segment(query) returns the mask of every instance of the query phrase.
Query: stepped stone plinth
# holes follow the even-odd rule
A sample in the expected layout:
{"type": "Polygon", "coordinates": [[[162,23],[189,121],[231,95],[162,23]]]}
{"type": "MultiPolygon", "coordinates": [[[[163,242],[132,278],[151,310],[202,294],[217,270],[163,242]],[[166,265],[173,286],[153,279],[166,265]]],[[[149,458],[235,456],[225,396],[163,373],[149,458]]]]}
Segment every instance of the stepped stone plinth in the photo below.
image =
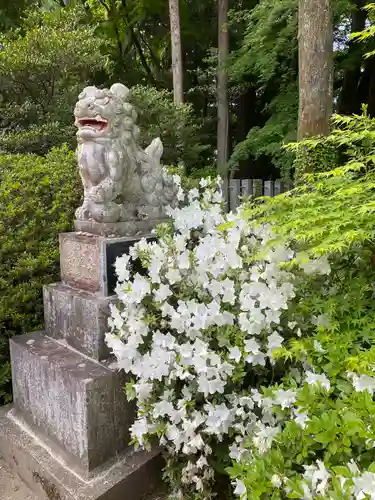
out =
{"type": "Polygon", "coordinates": [[[116,279],[113,265],[117,257],[127,252],[135,240],[129,237],[113,238],[75,233],[67,233],[60,236],[62,282],[44,287],[45,331],[13,337],[10,342],[14,402],[11,408],[4,408],[0,414],[0,454],[4,456],[13,468],[43,500],[137,500],[154,489],[160,480],[161,460],[157,451],[149,453],[135,452],[129,445],[129,428],[133,421],[135,407],[127,402],[123,388],[126,382],[124,375],[111,367],[113,361],[103,339],[108,329],[109,304],[115,301],[114,290],[116,279]]]}

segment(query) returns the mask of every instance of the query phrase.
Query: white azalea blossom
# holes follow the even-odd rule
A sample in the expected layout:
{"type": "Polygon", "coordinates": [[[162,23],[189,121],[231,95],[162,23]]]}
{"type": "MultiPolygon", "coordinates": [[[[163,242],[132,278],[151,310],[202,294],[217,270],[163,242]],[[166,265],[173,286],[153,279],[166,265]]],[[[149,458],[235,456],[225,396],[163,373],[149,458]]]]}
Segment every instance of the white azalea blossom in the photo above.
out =
{"type": "Polygon", "coordinates": [[[237,346],[231,349],[230,349],[229,353],[229,357],[230,359],[234,359],[237,363],[241,360],[242,354],[239,348],[237,346]]]}
{"type": "Polygon", "coordinates": [[[310,259],[306,262],[305,263],[301,263],[300,266],[304,271],[307,274],[311,274],[316,273],[326,275],[324,274],[329,274],[331,270],[330,265],[327,258],[325,257],[321,257],[320,259],[314,260],[310,260],[310,259]]]}
{"type": "Polygon", "coordinates": [[[348,377],[352,379],[353,386],[357,392],[362,392],[367,390],[371,395],[373,395],[375,391],[375,377],[367,375],[357,375],[353,373],[348,373],[348,377]]]}
{"type": "Polygon", "coordinates": [[[314,348],[317,352],[322,353],[327,352],[323,348],[320,342],[319,342],[315,340],[314,341],[314,348]]]}
{"type": "Polygon", "coordinates": [[[296,392],[292,390],[285,390],[281,389],[274,393],[274,400],[276,404],[281,406],[282,409],[289,408],[296,400],[296,392]]]}
{"type": "Polygon", "coordinates": [[[178,269],[172,268],[170,269],[169,269],[165,275],[165,277],[171,285],[175,284],[181,281],[182,279],[182,277],[178,269]]]}
{"type": "MultiPolygon", "coordinates": [[[[349,473],[347,477],[339,477],[341,487],[343,492],[345,492],[345,498],[352,500],[364,500],[366,499],[375,500],[375,473],[367,471],[361,472],[355,462],[352,459],[347,465],[349,473]]],[[[332,474],[326,468],[322,461],[317,460],[316,464],[305,466],[305,472],[303,476],[305,481],[301,482],[301,487],[304,492],[304,498],[308,499],[312,499],[317,497],[322,498],[333,498],[326,494],[331,486],[332,474]]]]}
{"type": "Polygon", "coordinates": [[[323,388],[328,391],[330,388],[330,382],[326,375],[324,374],[317,374],[310,371],[306,371],[306,382],[310,385],[319,385],[323,388]]]}
{"type": "Polygon", "coordinates": [[[129,262],[131,258],[130,255],[125,254],[117,259],[116,258],[115,267],[115,271],[119,281],[121,282],[126,281],[130,278],[130,272],[128,266],[129,262]]]}
{"type": "Polygon", "coordinates": [[[240,500],[246,498],[247,490],[245,484],[240,480],[236,480],[234,483],[234,494],[240,498],[240,500]]]}
{"type": "Polygon", "coordinates": [[[309,418],[308,413],[300,409],[294,409],[294,421],[303,429],[305,428],[310,419],[309,418]]]}
{"type": "MultiPolygon", "coordinates": [[[[107,344],[116,357],[118,369],[122,369],[134,379],[132,389],[136,396],[137,412],[130,436],[145,449],[156,434],[171,458],[179,456],[183,464],[181,478],[182,484],[191,485],[204,497],[215,477],[210,459],[215,443],[224,442],[229,456],[239,464],[245,457],[250,460],[252,452],[266,453],[277,439],[286,413],[303,428],[310,419],[296,404],[298,392],[281,388],[266,397],[260,390],[249,387],[234,389],[233,380],[245,366],[247,373],[259,374],[274,363],[275,351],[287,343],[284,331],[294,331],[298,325],[289,321],[287,315],[290,303],[296,294],[294,274],[281,265],[295,258],[294,251],[282,245],[266,246],[273,236],[272,228],[264,225],[259,227],[243,218],[241,212],[226,214],[223,209],[221,181],[207,179],[185,196],[180,189],[179,199],[188,201],[185,205],[167,210],[173,222],[173,231],[153,242],[141,238],[127,255],[116,260],[116,272],[119,279],[116,289],[119,304],[111,307],[110,331],[106,336],[107,344]],[[132,262],[140,258],[144,272],[132,275],[130,271],[132,262]],[[262,249],[266,252],[264,260],[254,263],[250,257],[262,249]]],[[[315,468],[306,469],[304,488],[324,492],[329,478],[319,462],[315,468]]],[[[319,384],[327,390],[331,387],[327,376],[306,371],[307,384],[319,384]]],[[[303,265],[309,273],[329,272],[329,262],[322,259],[303,265]]],[[[233,483],[234,494],[240,498],[248,498],[244,482],[238,480],[233,483]]],[[[281,487],[282,479],[273,474],[272,485],[281,487]]]]}
{"type": "Polygon", "coordinates": [[[311,486],[312,491],[317,493],[323,496],[328,486],[328,482],[330,478],[330,474],[325,467],[324,463],[318,459],[315,465],[305,466],[305,470],[304,477],[308,482],[311,486]]]}
{"type": "Polygon", "coordinates": [[[271,354],[276,349],[280,348],[282,345],[284,338],[276,332],[275,332],[269,336],[268,339],[268,344],[267,346],[271,354]]]}
{"type": "Polygon", "coordinates": [[[266,452],[271,446],[274,439],[280,431],[280,427],[267,426],[260,422],[258,422],[256,428],[257,428],[254,437],[254,443],[256,447],[261,454],[266,452]]]}
{"type": "Polygon", "coordinates": [[[139,444],[142,445],[143,443],[144,437],[147,432],[149,428],[146,418],[140,418],[134,422],[130,429],[132,436],[137,439],[139,444]]]}
{"type": "Polygon", "coordinates": [[[331,321],[330,317],[326,314],[321,314],[321,315],[314,317],[312,321],[316,326],[326,328],[330,327],[331,321]]]}
{"type": "Polygon", "coordinates": [[[279,475],[275,474],[271,477],[271,482],[274,487],[279,488],[282,486],[282,480],[279,475]]]}
{"type": "Polygon", "coordinates": [[[354,485],[352,491],[353,495],[356,500],[360,500],[366,498],[367,494],[371,500],[375,500],[375,474],[367,471],[366,470],[363,474],[358,477],[354,477],[353,480],[354,485]]]}

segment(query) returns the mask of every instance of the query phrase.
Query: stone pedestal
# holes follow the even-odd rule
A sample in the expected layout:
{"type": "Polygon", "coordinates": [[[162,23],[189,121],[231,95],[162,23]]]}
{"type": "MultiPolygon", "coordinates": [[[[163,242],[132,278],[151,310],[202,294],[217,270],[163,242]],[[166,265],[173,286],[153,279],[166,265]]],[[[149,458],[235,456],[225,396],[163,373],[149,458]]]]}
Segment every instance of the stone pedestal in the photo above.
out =
{"type": "Polygon", "coordinates": [[[12,408],[2,409],[0,416],[0,452],[35,492],[44,500],[137,500],[152,490],[160,478],[160,457],[156,451],[151,453],[135,452],[129,446],[129,427],[133,421],[134,409],[126,400],[123,388],[126,382],[124,375],[112,369],[108,350],[104,342],[110,303],[115,300],[113,293],[116,281],[113,265],[117,257],[127,252],[134,240],[130,238],[107,238],[103,236],[78,233],[68,233],[60,235],[61,273],[62,283],[44,287],[45,331],[15,337],[10,341],[14,400],[12,408]]]}

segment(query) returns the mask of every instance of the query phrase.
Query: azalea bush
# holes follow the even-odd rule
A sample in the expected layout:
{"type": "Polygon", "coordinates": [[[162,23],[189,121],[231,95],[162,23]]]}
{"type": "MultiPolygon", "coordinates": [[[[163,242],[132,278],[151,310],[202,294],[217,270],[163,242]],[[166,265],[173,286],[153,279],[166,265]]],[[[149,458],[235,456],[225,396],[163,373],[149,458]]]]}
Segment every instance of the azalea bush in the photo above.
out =
{"type": "Polygon", "coordinates": [[[343,498],[355,491],[357,482],[371,474],[372,420],[372,368],[371,333],[373,328],[372,299],[372,270],[369,266],[369,250],[358,249],[343,259],[312,258],[279,240],[269,225],[251,220],[243,206],[236,214],[224,214],[219,182],[203,180],[200,188],[189,191],[182,207],[169,212],[174,223],[158,228],[158,242],[139,241],[129,254],[117,259],[119,305],[112,308],[111,331],[106,340],[117,357],[118,367],[133,376],[127,387],[128,398],[137,400],[137,417],[131,430],[134,443],[146,448],[156,441],[167,450],[166,478],[176,491],[176,498],[192,499],[211,498],[220,490],[224,499],[234,494],[244,498],[326,498],[343,498]],[[139,258],[145,273],[132,275],[132,262],[139,258]],[[226,478],[228,472],[233,476],[232,488],[226,478]]]}
{"type": "Polygon", "coordinates": [[[247,205],[243,210],[245,220],[272,225],[275,234],[268,245],[289,244],[297,251],[294,261],[290,263],[296,278],[296,296],[290,303],[289,316],[299,329],[299,338],[290,338],[276,354],[277,362],[284,362],[285,372],[281,382],[262,388],[263,405],[275,416],[279,431],[267,450],[259,451],[253,438],[248,439],[245,453],[229,471],[234,479],[238,494],[244,498],[355,499],[375,498],[374,408],[373,395],[375,388],[374,367],[374,232],[375,182],[373,137],[374,123],[364,108],[362,116],[334,117],[335,128],[327,138],[310,140],[296,146],[309,149],[328,145],[341,149],[343,165],[326,172],[302,176],[300,185],[289,194],[247,205]],[[323,258],[330,264],[321,268],[322,275],[306,277],[305,273],[298,278],[297,264],[300,257],[312,259],[323,258]],[[277,402],[279,390],[287,391],[290,397],[288,404],[277,402]]]}
{"type": "Polygon", "coordinates": [[[278,427],[274,435],[270,436],[271,428],[265,431],[270,437],[267,445],[261,448],[256,438],[250,436],[243,450],[241,459],[236,461],[230,471],[236,482],[237,492],[241,498],[262,499],[270,498],[327,499],[356,499],[375,498],[375,408],[373,396],[375,388],[374,365],[374,270],[371,265],[372,248],[354,248],[343,256],[330,257],[330,264],[320,267],[321,276],[312,275],[307,279],[304,272],[295,290],[297,295],[290,303],[289,316],[298,328],[298,337],[287,340],[275,355],[277,362],[283,361],[286,370],[282,379],[261,390],[260,404],[263,413],[268,414],[271,425],[278,427]]]}
{"type": "Polygon", "coordinates": [[[219,183],[206,179],[185,194],[180,190],[181,207],[170,212],[172,224],[158,228],[158,243],[141,240],[130,253],[117,261],[119,305],[112,308],[111,333],[106,337],[118,360],[118,366],[133,377],[127,388],[128,398],[137,400],[137,415],[132,431],[134,443],[145,448],[156,442],[166,448],[166,476],[177,498],[200,500],[214,497],[247,499],[375,499],[375,408],[373,398],[375,387],[375,262],[374,235],[375,185],[373,123],[364,110],[364,115],[335,119],[337,126],[329,137],[304,144],[309,148],[329,143],[340,147],[346,163],[329,171],[305,175],[293,191],[273,198],[248,201],[233,214],[223,212],[219,183]],[[139,259],[143,265],[143,275],[132,273],[132,262],[139,259]]]}
{"type": "MultiPolygon", "coordinates": [[[[173,227],[166,225],[158,229],[159,241],[150,243],[140,240],[130,253],[117,260],[116,267],[119,280],[117,291],[121,304],[112,308],[112,333],[107,335],[107,341],[117,357],[118,367],[135,376],[126,388],[129,398],[137,398],[138,414],[131,431],[135,442],[147,448],[156,438],[168,451],[166,474],[169,482],[189,498],[211,498],[218,477],[230,463],[230,456],[236,456],[253,423],[255,433],[263,433],[262,420],[256,421],[251,411],[253,399],[248,386],[254,388],[269,380],[270,372],[267,366],[275,351],[282,346],[283,338],[272,325],[284,321],[291,334],[287,319],[281,317],[294,293],[291,274],[279,268],[279,263],[292,258],[293,252],[283,248],[267,251],[268,265],[258,268],[251,259],[267,241],[269,228],[256,228],[244,223],[239,215],[224,215],[219,182],[202,181],[202,195],[196,187],[188,192],[188,204],[171,212],[173,227]],[[131,276],[131,261],[140,258],[146,274],[131,276]]],[[[180,191],[181,202],[184,196],[180,191]]]]}

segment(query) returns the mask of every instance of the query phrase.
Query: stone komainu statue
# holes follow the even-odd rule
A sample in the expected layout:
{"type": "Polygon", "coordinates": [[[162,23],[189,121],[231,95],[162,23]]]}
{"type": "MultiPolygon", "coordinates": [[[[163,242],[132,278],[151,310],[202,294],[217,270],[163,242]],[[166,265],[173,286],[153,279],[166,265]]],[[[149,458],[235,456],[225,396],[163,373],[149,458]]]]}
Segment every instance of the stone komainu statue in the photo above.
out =
{"type": "Polygon", "coordinates": [[[82,205],[76,212],[76,221],[92,221],[96,223],[119,223],[123,221],[159,220],[164,218],[166,205],[176,206],[178,189],[170,175],[166,173],[160,163],[163,147],[159,138],[154,140],[144,151],[138,144],[139,129],[136,124],[137,114],[129,100],[130,92],[124,85],[117,83],[109,89],[99,89],[93,86],[85,88],[80,95],[74,111],[78,142],[77,157],[80,174],[84,189],[84,200],[82,205]]]}

